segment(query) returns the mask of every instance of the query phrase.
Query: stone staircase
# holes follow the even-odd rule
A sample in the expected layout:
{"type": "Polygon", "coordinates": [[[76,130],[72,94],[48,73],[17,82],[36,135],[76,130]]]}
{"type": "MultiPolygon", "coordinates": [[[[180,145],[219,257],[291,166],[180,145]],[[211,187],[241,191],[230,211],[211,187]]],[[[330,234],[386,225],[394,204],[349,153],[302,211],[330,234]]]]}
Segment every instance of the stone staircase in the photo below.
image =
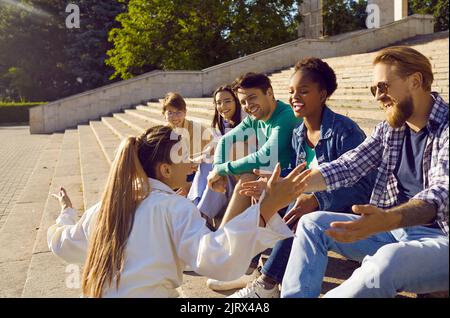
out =
{"type": "MultiPolygon", "coordinates": [[[[100,119],[61,133],[53,134],[38,158],[36,166],[21,197],[0,231],[0,241],[3,246],[0,250],[0,297],[78,297],[80,293],[76,282],[81,273],[76,267],[67,264],[49,252],[46,243],[46,231],[60,213],[57,201],[50,197],[48,193],[56,193],[61,185],[67,189],[75,208],[81,213],[99,200],[115,151],[121,140],[127,136],[138,134],[150,126],[164,123],[160,102],[151,102],[100,119]]],[[[383,113],[374,101],[369,91],[372,75],[371,63],[374,53],[368,53],[342,57],[325,59],[337,73],[339,88],[328,102],[332,109],[356,120],[367,134],[370,134],[375,125],[383,119],[383,113]]],[[[432,61],[435,78],[433,89],[440,92],[448,102],[449,65],[448,67],[449,43],[448,32],[444,32],[412,39],[404,44],[411,45],[429,57],[432,61]]],[[[330,254],[330,265],[324,283],[324,291],[344,281],[358,264],[344,260],[336,254],[330,254]]],[[[186,100],[188,105],[188,117],[209,127],[214,111],[211,97],[207,98],[190,98],[186,100]]],[[[185,275],[186,284],[179,289],[183,297],[221,297],[225,295],[208,290],[205,285],[206,278],[193,275],[185,275]]],[[[292,73],[292,67],[271,75],[276,98],[287,101],[287,84],[292,73]]]]}

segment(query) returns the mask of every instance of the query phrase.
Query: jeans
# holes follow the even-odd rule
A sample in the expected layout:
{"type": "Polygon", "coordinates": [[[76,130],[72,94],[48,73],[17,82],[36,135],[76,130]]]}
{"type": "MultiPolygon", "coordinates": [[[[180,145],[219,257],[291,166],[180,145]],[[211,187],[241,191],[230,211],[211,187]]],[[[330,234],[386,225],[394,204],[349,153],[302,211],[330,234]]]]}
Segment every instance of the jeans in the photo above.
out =
{"type": "Polygon", "coordinates": [[[422,226],[416,226],[375,234],[366,239],[350,243],[339,243],[324,233],[333,221],[350,221],[361,217],[356,215],[320,211],[303,216],[299,222],[282,284],[281,297],[295,297],[299,298],[318,297],[321,291],[322,282],[328,262],[327,252],[331,250],[340,254],[349,259],[362,262],[361,266],[344,283],[325,294],[324,297],[354,298],[361,297],[365,298],[380,297],[394,297],[400,291],[419,293],[427,293],[449,289],[449,238],[439,229],[422,226]]]}
{"type": "Polygon", "coordinates": [[[289,257],[293,240],[293,238],[289,238],[284,240],[278,241],[273,248],[269,258],[267,260],[261,270],[262,273],[272,279],[281,284],[285,272],[289,257]]]}

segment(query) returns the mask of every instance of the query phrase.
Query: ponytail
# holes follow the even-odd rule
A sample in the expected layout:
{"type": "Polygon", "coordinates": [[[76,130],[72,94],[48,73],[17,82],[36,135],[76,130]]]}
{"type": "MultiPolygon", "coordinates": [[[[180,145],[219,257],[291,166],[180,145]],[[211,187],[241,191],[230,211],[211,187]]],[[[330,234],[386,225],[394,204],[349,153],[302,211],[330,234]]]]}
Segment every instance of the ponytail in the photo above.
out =
{"type": "Polygon", "coordinates": [[[120,282],[120,274],[123,268],[125,259],[124,255],[125,247],[133,225],[136,208],[139,204],[150,193],[150,185],[146,174],[139,160],[138,149],[139,138],[129,137],[122,142],[111,168],[106,187],[102,197],[95,230],[89,244],[88,253],[82,278],[82,288],[83,294],[89,297],[102,297],[103,289],[106,283],[109,287],[115,279],[117,289],[120,282]]]}
{"type": "Polygon", "coordinates": [[[88,297],[102,297],[104,288],[111,287],[114,281],[117,290],[119,286],[121,273],[124,267],[125,259],[125,248],[132,229],[136,210],[141,201],[145,199],[151,191],[148,177],[156,178],[155,168],[159,162],[172,164],[170,153],[173,146],[180,141],[180,136],[174,133],[171,127],[165,126],[156,126],[149,129],[139,137],[130,137],[122,141],[112,165],[104,193],[102,195],[101,204],[94,232],[91,237],[82,279],[82,290],[84,295],[88,297]]]}

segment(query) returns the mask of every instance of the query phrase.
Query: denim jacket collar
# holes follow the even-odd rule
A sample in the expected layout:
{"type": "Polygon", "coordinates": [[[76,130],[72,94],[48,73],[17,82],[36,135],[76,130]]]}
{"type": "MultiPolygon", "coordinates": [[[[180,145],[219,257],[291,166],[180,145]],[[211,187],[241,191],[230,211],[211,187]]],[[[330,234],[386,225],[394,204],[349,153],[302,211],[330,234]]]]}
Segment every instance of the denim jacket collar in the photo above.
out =
{"type": "MultiPolygon", "coordinates": [[[[322,119],[320,129],[320,140],[329,139],[332,135],[333,131],[333,127],[335,119],[335,113],[325,105],[324,109],[323,110],[322,119]]],[[[305,136],[306,129],[304,121],[303,121],[294,132],[298,139],[303,139],[305,136]]]]}

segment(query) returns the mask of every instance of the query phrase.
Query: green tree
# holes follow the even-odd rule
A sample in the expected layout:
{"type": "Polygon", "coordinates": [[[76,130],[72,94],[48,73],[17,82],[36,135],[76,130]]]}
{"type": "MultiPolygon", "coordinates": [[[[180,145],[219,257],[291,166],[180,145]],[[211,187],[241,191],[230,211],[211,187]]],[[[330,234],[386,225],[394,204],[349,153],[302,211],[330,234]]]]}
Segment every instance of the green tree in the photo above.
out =
{"type": "Polygon", "coordinates": [[[366,28],[365,23],[366,17],[367,15],[365,11],[367,6],[367,0],[336,0],[330,1],[324,0],[323,5],[323,13],[324,35],[329,36],[349,32],[366,28]]]}
{"type": "Polygon", "coordinates": [[[65,46],[66,64],[66,68],[71,72],[71,92],[74,93],[91,89],[104,85],[109,82],[109,78],[114,72],[112,68],[106,66],[105,61],[107,57],[106,52],[113,47],[108,41],[108,34],[111,29],[118,26],[115,17],[125,10],[125,4],[115,1],[93,0],[81,0],[76,3],[80,9],[80,28],[74,28],[67,31],[67,45],[65,46]]]}
{"type": "Polygon", "coordinates": [[[296,0],[169,0],[130,0],[127,7],[128,11],[116,16],[122,27],[111,30],[109,38],[115,47],[108,51],[109,58],[106,63],[116,69],[113,77],[130,78],[136,75],[156,69],[168,70],[173,69],[197,70],[217,64],[291,40],[296,38],[296,0]]]}
{"type": "Polygon", "coordinates": [[[436,32],[450,29],[449,28],[449,0],[409,0],[408,3],[409,10],[409,14],[415,14],[413,13],[424,14],[430,14],[434,16],[435,20],[435,24],[434,28],[436,32]]]}
{"type": "Polygon", "coordinates": [[[108,40],[108,33],[117,23],[115,19],[116,15],[124,10],[127,5],[114,1],[92,0],[81,0],[76,3],[80,9],[80,28],[69,29],[66,25],[66,19],[68,15],[65,10],[69,2],[65,0],[31,0],[18,2],[0,2],[0,99],[15,100],[29,100],[50,101],[110,83],[109,77],[114,71],[105,65],[106,51],[112,47],[108,40]]]}
{"type": "Polygon", "coordinates": [[[66,90],[67,82],[67,73],[64,67],[64,25],[59,17],[61,10],[63,13],[65,6],[65,1],[57,0],[32,0],[34,1],[10,2],[0,2],[0,76],[1,86],[6,88],[1,92],[2,96],[10,99],[31,100],[47,100],[56,99],[62,96],[66,90]]]}

